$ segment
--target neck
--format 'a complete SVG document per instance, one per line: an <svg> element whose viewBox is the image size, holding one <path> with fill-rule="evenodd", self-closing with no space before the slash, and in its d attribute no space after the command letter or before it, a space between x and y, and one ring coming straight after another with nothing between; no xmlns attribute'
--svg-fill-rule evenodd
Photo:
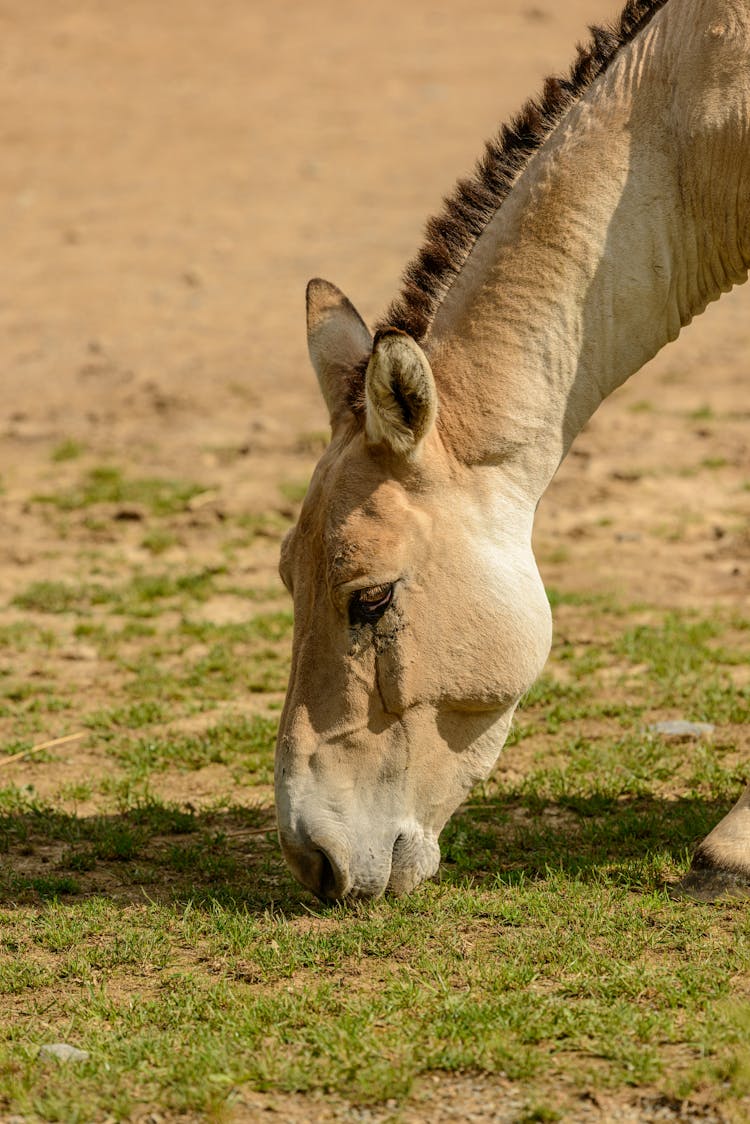
<svg viewBox="0 0 750 1124"><path fill-rule="evenodd" d="M747 277L750 253L750 14L746 0L670 0L578 101L534 156L483 234L436 314L426 344L441 400L440 422L444 440L467 460L502 464L535 504L576 436L604 398L636 371L711 301Z"/></svg>

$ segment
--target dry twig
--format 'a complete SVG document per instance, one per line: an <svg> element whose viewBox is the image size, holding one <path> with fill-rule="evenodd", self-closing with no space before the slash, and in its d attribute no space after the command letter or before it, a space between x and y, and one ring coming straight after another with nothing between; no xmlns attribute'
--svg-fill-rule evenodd
<svg viewBox="0 0 750 1124"><path fill-rule="evenodd" d="M31 754L82 738L86 736L86 732L78 732L44 742L36 745L5 758L0 758L0 768L19 760Z"/></svg>

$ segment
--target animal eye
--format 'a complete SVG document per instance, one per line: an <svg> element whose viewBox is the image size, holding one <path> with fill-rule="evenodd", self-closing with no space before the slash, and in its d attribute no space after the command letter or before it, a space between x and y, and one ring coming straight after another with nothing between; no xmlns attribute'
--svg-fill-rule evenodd
<svg viewBox="0 0 750 1124"><path fill-rule="evenodd" d="M349 618L352 625L375 622L380 618L392 602L394 591L394 584L387 583L357 591L352 597L349 607Z"/></svg>

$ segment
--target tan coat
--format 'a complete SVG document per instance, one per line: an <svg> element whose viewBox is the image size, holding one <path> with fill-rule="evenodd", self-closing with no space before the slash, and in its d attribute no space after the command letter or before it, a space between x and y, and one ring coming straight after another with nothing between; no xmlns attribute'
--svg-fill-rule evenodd
<svg viewBox="0 0 750 1124"><path fill-rule="evenodd" d="M282 547L281 574L295 597L295 634L291 677L277 745L276 788L280 839L291 868L302 882L324 898L407 891L438 868L440 830L472 786L489 774L507 735L515 707L546 661L551 637L550 611L530 546L535 506L578 432L601 402L720 294L746 279L750 259L750 0L632 0L614 34L596 36L569 79L549 82L541 102L529 104L513 130L491 146L476 180L460 186L445 215L431 223L428 242L374 339L346 298L328 282L312 281L308 290L308 335L311 356L331 415L333 439L317 468L299 521ZM701 847L696 865L750 874L750 798L745 798Z"/></svg>

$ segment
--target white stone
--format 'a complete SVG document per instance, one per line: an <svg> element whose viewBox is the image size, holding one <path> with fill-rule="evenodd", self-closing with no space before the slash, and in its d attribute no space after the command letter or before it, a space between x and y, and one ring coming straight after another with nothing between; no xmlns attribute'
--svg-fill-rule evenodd
<svg viewBox="0 0 750 1124"><path fill-rule="evenodd" d="M666 720L647 725L648 731L672 738L698 738L710 735L715 731L715 725L708 723L691 722L684 720Z"/></svg>
<svg viewBox="0 0 750 1124"><path fill-rule="evenodd" d="M40 1058L55 1058L61 1061L71 1062L84 1061L90 1057L89 1053L66 1043L53 1043L40 1046L39 1055Z"/></svg>

